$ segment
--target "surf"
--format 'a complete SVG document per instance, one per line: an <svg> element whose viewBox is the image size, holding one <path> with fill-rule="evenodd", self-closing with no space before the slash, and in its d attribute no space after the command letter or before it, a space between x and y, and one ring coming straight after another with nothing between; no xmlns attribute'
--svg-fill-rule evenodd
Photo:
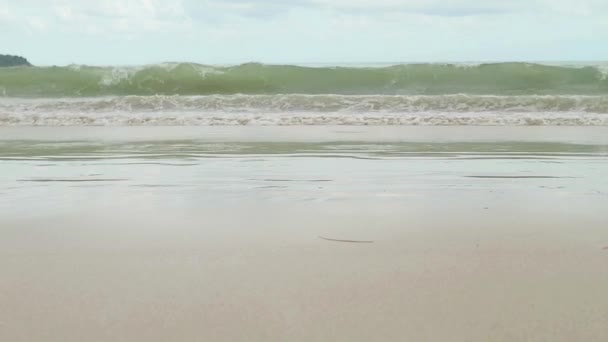
<svg viewBox="0 0 608 342"><path fill-rule="evenodd" d="M102 67L74 65L62 67L12 67L0 69L0 97L77 97L173 95L219 95L242 94L256 95L289 94L384 95L439 95L458 94L481 95L608 95L608 79L603 67L590 65L585 66L551 65L528 63L492 63L472 65L448 64L403 64L376 67L352 66L321 67L290 65L272 65L253 63L231 66L213 66L191 63L166 63L154 65L127 67Z"/></svg>

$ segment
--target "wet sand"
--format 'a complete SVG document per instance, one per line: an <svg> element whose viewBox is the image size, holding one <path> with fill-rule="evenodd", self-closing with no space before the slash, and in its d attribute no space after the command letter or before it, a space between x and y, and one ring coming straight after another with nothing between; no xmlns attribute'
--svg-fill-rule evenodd
<svg viewBox="0 0 608 342"><path fill-rule="evenodd" d="M498 147L458 153L404 153L376 144L377 153L353 152L353 146L334 146L331 154L321 153L321 147L296 153L246 153L210 155L187 148L177 153L174 141L171 155L138 155L145 147L109 148L78 147L4 146L0 169L0 340L12 341L524 341L605 341L608 337L608 213L608 183L605 177L608 165L599 140L576 134L546 141L556 145L534 145L517 156L497 152ZM592 148L568 147L565 156L552 148L575 143L593 143ZM487 141L480 134L448 142Z"/></svg>

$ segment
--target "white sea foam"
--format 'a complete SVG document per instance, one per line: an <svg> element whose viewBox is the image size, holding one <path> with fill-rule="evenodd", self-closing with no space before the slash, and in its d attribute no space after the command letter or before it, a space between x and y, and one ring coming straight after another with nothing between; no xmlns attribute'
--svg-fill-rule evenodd
<svg viewBox="0 0 608 342"><path fill-rule="evenodd" d="M58 113L46 114L40 113L0 114L0 126L66 126L83 125L106 126L195 126L228 125L386 125L531 125L608 126L608 115L604 114L580 113L557 113L553 112L531 113L433 113L426 112L401 114L363 113L302 113L294 112L285 114L273 113L211 113L189 112L155 112L71 113Z"/></svg>
<svg viewBox="0 0 608 342"><path fill-rule="evenodd" d="M608 113L608 96L583 96L579 95L565 96L552 95L506 96L472 95L461 94L450 95L319 95L277 94L279 95L219 95L197 96L131 96L84 98L25 99L5 98L0 101L0 112L42 112L46 113L59 111L88 112L101 112L124 111L134 112L165 111L204 111L241 112L274 112L297 111L324 112L351 112L355 113L370 112L401 113L430 112L485 112L489 111L508 112L563 112Z"/></svg>
<svg viewBox="0 0 608 342"><path fill-rule="evenodd" d="M90 98L34 99L1 99L0 104L0 125L597 125L601 126L608 125L608 96L489 96L467 95L405 96L372 95L366 96L328 95L212 95L208 96L138 96Z"/></svg>

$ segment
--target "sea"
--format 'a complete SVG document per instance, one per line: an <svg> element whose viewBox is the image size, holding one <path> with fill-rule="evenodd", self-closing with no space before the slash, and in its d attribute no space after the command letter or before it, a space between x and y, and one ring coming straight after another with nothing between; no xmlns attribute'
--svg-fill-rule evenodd
<svg viewBox="0 0 608 342"><path fill-rule="evenodd" d="M453 125L523 125L607 126L608 119L608 63L597 62L587 63L564 62L560 63L501 63L320 65L270 65L251 63L233 66L213 66L189 63L169 63L132 67L97 67L78 65L62 67L28 67L6 68L0 70L0 126L187 126L235 125L248 126L271 125L424 125L436 126Z"/></svg>
<svg viewBox="0 0 608 342"><path fill-rule="evenodd" d="M434 177L454 177L454 187L463 182L472 186L490 181L511 186L517 178L574 183L582 169L596 170L584 163L591 161L605 174L608 132L608 62L547 62L541 63L503 62L499 63L335 64L268 65L257 63L217 66L189 63L166 63L153 65L104 67L80 65L0 68L0 162L2 166L2 205L9 212L27 211L35 204L50 206L50 193L40 194L39 189L52 189L55 194L68 194L83 186L95 186L110 192L115 186L130 190L122 197L141 192L163 196L188 189L217 200L229 195L250 200L268 194L289 199L331 199L330 195L317 192L331 184L344 184L332 190L345 194L361 186L375 193L424 184ZM422 180L408 165L424 169L433 161L446 167L445 172L427 170L428 179ZM608 193L604 179L597 172L593 180L599 194ZM578 165L571 171L558 168L562 163ZM89 196L78 204L97 201L97 196ZM456 164L471 170L456 174ZM315 194L294 192L304 189L315 190ZM62 196L63 202L81 197ZM349 174L352 182L342 183ZM200 183L209 185L201 192Z"/></svg>
<svg viewBox="0 0 608 342"><path fill-rule="evenodd" d="M218 199L228 195L251 199L271 193L285 199L328 199L333 197L316 190L328 189L327 184L344 184L332 190L345 194L361 185L374 193L427 182L434 177L455 177L454 187L462 182L472 186L491 181L511 186L515 179L543 179L547 182L576 183L582 169L595 172L586 162L592 161L605 175L608 132L608 62L502 62L498 63L336 64L267 65L258 63L218 66L189 63L166 63L153 65L104 67L80 65L0 68L0 149L2 206L9 212L28 211L33 204L50 205L50 193L40 194L39 189L53 189L54 194L68 194L83 186L96 186L110 192L114 186L129 190L124 196L142 191L162 196L189 188L200 195ZM422 172L430 178L423 181L408 165L423 168L435 162L447 169ZM600 195L608 192L602 176L592 179ZM577 165L571 171L558 168L563 163ZM310 188L317 194L289 193ZM99 197L89 195L79 206ZM471 170L460 174L457 165ZM199 193L201 182L209 186ZM63 201L81 197L62 196ZM350 174L352 182L342 183Z"/></svg>

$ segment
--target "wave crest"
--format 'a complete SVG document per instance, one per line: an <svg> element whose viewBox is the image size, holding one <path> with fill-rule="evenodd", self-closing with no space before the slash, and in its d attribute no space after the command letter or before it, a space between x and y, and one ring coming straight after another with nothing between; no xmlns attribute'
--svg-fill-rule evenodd
<svg viewBox="0 0 608 342"><path fill-rule="evenodd" d="M240 95L180 96L133 96L89 98L43 99L6 99L0 102L0 113L47 113L70 112L80 113L109 112L144 112L165 111L184 112L267 113L292 112L392 113L441 112L568 112L591 113L608 113L608 96L579 96L573 95L561 96L551 95L505 96L467 95L463 94L430 96L426 95L317 95L288 94L271 95Z"/></svg>
<svg viewBox="0 0 608 342"><path fill-rule="evenodd" d="M70 66L66 67L0 68L0 95L11 97L49 97L151 95L267 94L364 94L409 95L470 94L518 95L530 94L547 95L569 94L590 95L608 94L608 80L602 67L587 66L581 67L554 66L525 63L498 63L463 66L450 64L407 64L384 67L309 67L286 65L267 65L255 63L224 67L211 66L189 63L167 63L150 66L120 68L109 67Z"/></svg>

